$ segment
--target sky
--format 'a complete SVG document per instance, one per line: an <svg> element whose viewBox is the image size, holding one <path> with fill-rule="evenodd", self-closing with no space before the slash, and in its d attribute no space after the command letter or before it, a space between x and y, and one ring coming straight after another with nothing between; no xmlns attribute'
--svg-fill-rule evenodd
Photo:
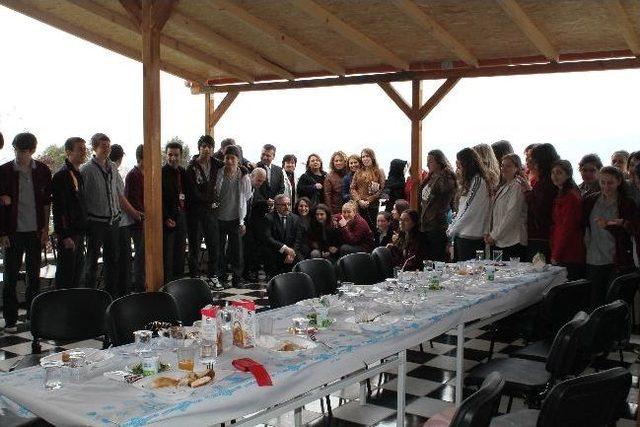
<svg viewBox="0 0 640 427"><path fill-rule="evenodd" d="M536 142L552 142L561 156L576 164L583 154L595 151L608 165L611 152L619 149L640 150L640 69L617 71L463 79L423 122L423 153L438 147L453 161L456 152L465 147L507 138L520 155L526 145ZM125 149L124 170L135 164L135 147L142 142L142 65L129 59L0 6L0 130L5 138L5 148L0 153L0 161L12 159L10 143L16 133L30 131L39 138L38 152L50 144L61 145L70 136L80 136L88 140L96 132L104 132ZM376 84L359 86L241 93L216 126L215 141L231 136L242 146L245 156L258 161L261 146L268 142L277 146L276 161L280 162L282 155L293 152L300 160L297 173L302 174L307 155L315 151L327 162L332 152L341 149L349 154L358 153L365 147L374 148L380 164L386 169L393 158L410 159L410 122ZM182 79L161 73L161 136L163 143L177 135L195 152L198 138L204 131L204 95L192 95ZM442 81L424 81L423 96L425 101ZM399 83L394 86L410 100L410 83ZM216 94L217 103L223 97Z"/></svg>

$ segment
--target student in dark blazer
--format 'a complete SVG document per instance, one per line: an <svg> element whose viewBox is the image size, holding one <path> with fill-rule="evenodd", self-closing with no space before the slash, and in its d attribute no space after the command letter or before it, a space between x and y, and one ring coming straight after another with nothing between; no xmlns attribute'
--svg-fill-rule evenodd
<svg viewBox="0 0 640 427"><path fill-rule="evenodd" d="M282 168L272 163L275 157L276 147L270 144L265 144L262 149L261 156L261 161L255 165L267 171L267 178L260 188L259 191L264 199L268 201L273 201L276 195L284 194L285 190L284 176Z"/></svg>
<svg viewBox="0 0 640 427"><path fill-rule="evenodd" d="M165 282L169 282L183 276L185 261L185 250L187 230L187 206L186 202L187 180L186 170L180 164L183 153L183 146L177 142L169 142L165 147L166 164L162 167L163 229L163 242Z"/></svg>
<svg viewBox="0 0 640 427"><path fill-rule="evenodd" d="M65 150L66 156L64 164L58 172L53 176L52 183L53 188L52 201L54 228L57 238L57 261L55 283L57 288L76 288L80 286L80 279L84 263L84 242L87 224L87 211L83 195L84 189L84 183L79 169L86 159L87 153L86 142L80 137L71 137L65 143Z"/></svg>
<svg viewBox="0 0 640 427"><path fill-rule="evenodd" d="M302 245L304 232L299 217L291 212L291 206L289 198L284 195L277 195L275 198L275 207L274 211L266 215L267 221L266 227L262 236L262 242L265 246L268 254L268 259L265 265L268 275L272 276L281 272L290 271L293 265L302 258L300 249Z"/></svg>
<svg viewBox="0 0 640 427"><path fill-rule="evenodd" d="M377 214L377 227L374 233L374 243L376 247L385 246L392 242L392 236L395 231L392 225L392 218L391 213L384 211Z"/></svg>

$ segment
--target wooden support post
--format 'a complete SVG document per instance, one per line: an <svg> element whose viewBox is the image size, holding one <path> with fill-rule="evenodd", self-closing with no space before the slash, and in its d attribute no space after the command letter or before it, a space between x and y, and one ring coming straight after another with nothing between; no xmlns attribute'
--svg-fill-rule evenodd
<svg viewBox="0 0 640 427"><path fill-rule="evenodd" d="M411 198L411 209L418 209L420 200L419 196L422 168L422 118L418 115L422 106L422 80L412 80L412 106L411 129L411 167L410 171L413 184Z"/></svg>
<svg viewBox="0 0 640 427"><path fill-rule="evenodd" d="M215 110L214 107L214 93L205 93L205 134L209 135L214 136L214 125L212 122L212 118Z"/></svg>
<svg viewBox="0 0 640 427"><path fill-rule="evenodd" d="M146 218L144 224L145 263L146 285L147 291L157 291L164 283L163 269L163 240L161 154L160 123L161 118L160 103L160 32L172 9L171 0L158 1L148 0L141 0L141 21L143 72L143 93L144 159L144 205Z"/></svg>

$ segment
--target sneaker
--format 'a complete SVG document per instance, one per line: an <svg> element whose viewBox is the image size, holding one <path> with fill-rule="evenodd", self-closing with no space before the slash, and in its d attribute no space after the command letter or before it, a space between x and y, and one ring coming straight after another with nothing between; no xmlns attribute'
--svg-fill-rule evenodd
<svg viewBox="0 0 640 427"><path fill-rule="evenodd" d="M4 331L7 333L17 333L18 331L16 324L11 326L5 326Z"/></svg>

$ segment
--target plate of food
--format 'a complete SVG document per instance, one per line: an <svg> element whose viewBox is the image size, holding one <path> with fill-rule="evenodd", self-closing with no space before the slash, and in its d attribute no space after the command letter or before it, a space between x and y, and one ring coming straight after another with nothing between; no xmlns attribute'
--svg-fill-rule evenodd
<svg viewBox="0 0 640 427"><path fill-rule="evenodd" d="M202 371L194 372L169 371L156 374L151 376L145 377L133 383L135 387L143 390L150 391L164 395L172 396L188 394L196 389L213 383L216 378L216 372L212 369L207 369Z"/></svg>
<svg viewBox="0 0 640 427"><path fill-rule="evenodd" d="M66 365L69 364L71 357L75 354L83 355L84 358L87 365L95 365L106 361L114 357L112 352L90 348L75 348L56 353L40 358L41 363L56 361L62 362Z"/></svg>
<svg viewBox="0 0 640 427"><path fill-rule="evenodd" d="M315 342L299 336L275 337L274 336L262 335L256 341L257 346L263 348L270 350L280 355L286 356L287 355L296 355L302 352L310 350L318 346Z"/></svg>

